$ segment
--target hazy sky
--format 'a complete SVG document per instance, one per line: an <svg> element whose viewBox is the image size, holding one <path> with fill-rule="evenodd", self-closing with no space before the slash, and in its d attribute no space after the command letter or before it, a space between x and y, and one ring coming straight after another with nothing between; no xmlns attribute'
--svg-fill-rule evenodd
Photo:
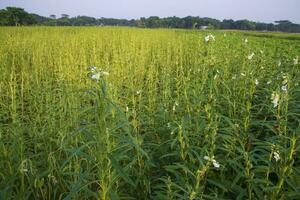
<svg viewBox="0 0 300 200"><path fill-rule="evenodd" d="M96 17L132 18L136 18L152 16L158 16L162 17L169 16L177 16L182 17L190 15L192 16L209 17L220 19L246 19L265 22L272 22L276 20L285 19L290 20L293 22L300 23L300 0L0 0L0 8L4 8L7 6L13 6L25 8L26 11L36 13L44 16L48 16L51 14L55 14L58 16L63 13L68 14L71 16L84 15Z"/></svg>

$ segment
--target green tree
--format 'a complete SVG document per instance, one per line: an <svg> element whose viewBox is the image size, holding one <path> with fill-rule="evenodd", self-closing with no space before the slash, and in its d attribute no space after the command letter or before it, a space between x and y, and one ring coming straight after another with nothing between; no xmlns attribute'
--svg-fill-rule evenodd
<svg viewBox="0 0 300 200"><path fill-rule="evenodd" d="M69 15L67 14L61 14L61 18L69 18Z"/></svg>
<svg viewBox="0 0 300 200"><path fill-rule="evenodd" d="M156 28L161 27L161 21L159 17L156 16L152 16L147 19L146 20L145 24L147 28Z"/></svg>
<svg viewBox="0 0 300 200"><path fill-rule="evenodd" d="M51 19L56 19L56 15L52 14L49 16Z"/></svg>
<svg viewBox="0 0 300 200"><path fill-rule="evenodd" d="M4 9L1 9L0 12L0 24L1 26L6 25L8 24L7 13L8 12Z"/></svg>
<svg viewBox="0 0 300 200"><path fill-rule="evenodd" d="M8 7L5 9L0 11L1 21L0 19L0 24L3 25L13 26L24 25L28 25L35 24L36 22L33 16L25 11L21 8L12 7Z"/></svg>
<svg viewBox="0 0 300 200"><path fill-rule="evenodd" d="M239 20L235 22L235 27L236 29L245 30L255 30L255 22L253 22L246 20Z"/></svg>
<svg viewBox="0 0 300 200"><path fill-rule="evenodd" d="M279 20L281 21L276 21L274 22L278 24L276 26L279 31L286 32L300 32L300 26L299 24L295 24L287 20Z"/></svg>
<svg viewBox="0 0 300 200"><path fill-rule="evenodd" d="M226 19L222 21L221 26L222 29L234 29L235 28L235 24L234 20L230 19L231 20L226 20Z"/></svg>
<svg viewBox="0 0 300 200"><path fill-rule="evenodd" d="M97 25L97 20L95 18L84 16L78 16L74 18L71 18L71 24L75 26L84 26L93 25Z"/></svg>

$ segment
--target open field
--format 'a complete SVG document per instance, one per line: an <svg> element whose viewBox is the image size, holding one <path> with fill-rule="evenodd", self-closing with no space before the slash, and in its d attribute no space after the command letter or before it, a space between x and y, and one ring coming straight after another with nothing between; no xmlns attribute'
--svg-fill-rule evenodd
<svg viewBox="0 0 300 200"><path fill-rule="evenodd" d="M190 199L300 199L300 39L286 39L286 37L300 38L299 35L273 35L268 33L266 37L231 31L190 31L167 29L150 30L131 28L64 27L58 28L41 27L23 28L2 28L0 28L0 199L99 199L103 200L132 199Z"/></svg>

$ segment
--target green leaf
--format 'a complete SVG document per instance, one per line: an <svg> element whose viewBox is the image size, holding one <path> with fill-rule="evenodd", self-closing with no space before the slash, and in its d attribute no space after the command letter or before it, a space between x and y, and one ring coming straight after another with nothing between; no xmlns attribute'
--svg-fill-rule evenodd
<svg viewBox="0 0 300 200"><path fill-rule="evenodd" d="M124 180L128 183L134 187L135 187L135 185L131 179L127 175L123 170L116 160L114 158L112 155L108 155L109 158L113 167Z"/></svg>

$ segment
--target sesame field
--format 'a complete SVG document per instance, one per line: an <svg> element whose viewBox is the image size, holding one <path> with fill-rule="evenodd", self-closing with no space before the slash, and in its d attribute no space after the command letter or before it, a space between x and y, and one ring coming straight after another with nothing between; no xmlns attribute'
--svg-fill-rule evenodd
<svg viewBox="0 0 300 200"><path fill-rule="evenodd" d="M15 199L78 200L87 199L110 200L152 200L249 199L300 199L300 35L294 34L241 32L233 31L212 31L99 27L18 27L0 27L0 199Z"/></svg>

